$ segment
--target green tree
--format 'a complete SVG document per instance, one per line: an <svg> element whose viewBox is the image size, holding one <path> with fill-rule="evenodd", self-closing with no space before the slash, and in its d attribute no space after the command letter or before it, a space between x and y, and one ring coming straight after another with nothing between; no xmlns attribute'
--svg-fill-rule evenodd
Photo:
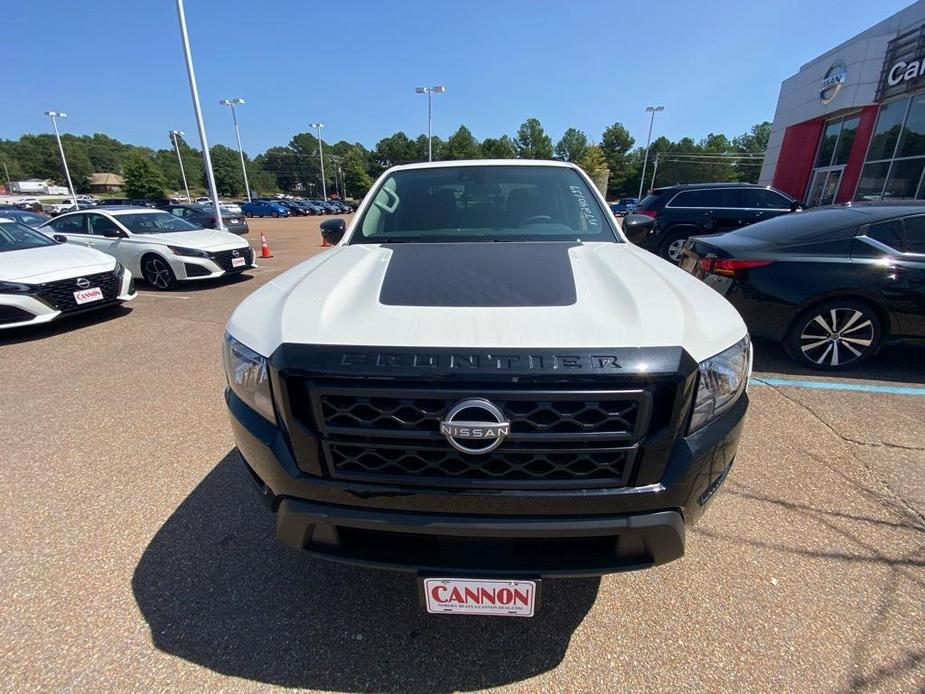
<svg viewBox="0 0 925 694"><path fill-rule="evenodd" d="M216 188L219 194L225 196L235 196L242 192L244 188L239 156L235 150L223 145L214 145L210 150L213 172Z"/></svg>
<svg viewBox="0 0 925 694"><path fill-rule="evenodd" d="M583 156L577 163L588 175L594 182L602 194L606 195L609 172L607 165L606 159L601 148L595 145L586 146Z"/></svg>
<svg viewBox="0 0 925 694"><path fill-rule="evenodd" d="M539 120L535 118L528 118L520 127L514 142L515 149L518 157L526 159L553 159L553 148L551 139L545 132Z"/></svg>
<svg viewBox="0 0 925 694"><path fill-rule="evenodd" d="M468 128L462 125L447 140L445 144L441 149L439 159L444 160L463 160L480 158L481 152L479 143Z"/></svg>
<svg viewBox="0 0 925 694"><path fill-rule="evenodd" d="M510 137L503 134L500 138L487 138L481 142L481 157L488 159L513 159L516 155L514 144Z"/></svg>
<svg viewBox="0 0 925 694"><path fill-rule="evenodd" d="M428 157L428 142L426 134L421 134L414 140L415 160L420 161L427 161ZM431 152L433 160L438 160L443 158L443 150L445 143L438 135L432 135L431 140Z"/></svg>
<svg viewBox="0 0 925 694"><path fill-rule="evenodd" d="M163 175L153 159L139 152L133 152L126 159L122 169L125 182L124 192L128 197L150 199L164 197L166 185Z"/></svg>
<svg viewBox="0 0 925 694"><path fill-rule="evenodd" d="M620 122L615 122L603 131L600 147L605 157L611 175L609 187L614 192L624 192L627 185L627 179L635 172L632 159L629 155L635 141L624 126Z"/></svg>
<svg viewBox="0 0 925 694"><path fill-rule="evenodd" d="M588 137L583 132L575 128L569 128L565 132L555 147L555 154L557 159L569 162L580 162L584 157L589 147Z"/></svg>
<svg viewBox="0 0 925 694"><path fill-rule="evenodd" d="M359 198L365 195L371 186L373 181L367 171L367 162L360 152L355 150L348 153L343 162L343 170L344 182L346 193L349 197Z"/></svg>
<svg viewBox="0 0 925 694"><path fill-rule="evenodd" d="M415 144L404 132L400 131L380 140L375 146L375 158L378 165L383 169L398 164L411 162L419 160L418 151ZM425 140L425 160L426 158L426 138Z"/></svg>

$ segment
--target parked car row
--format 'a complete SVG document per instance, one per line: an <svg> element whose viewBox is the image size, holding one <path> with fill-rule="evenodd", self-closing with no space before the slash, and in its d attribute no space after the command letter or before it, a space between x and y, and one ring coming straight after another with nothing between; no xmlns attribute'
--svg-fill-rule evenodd
<svg viewBox="0 0 925 694"><path fill-rule="evenodd" d="M63 316L117 305L135 298L134 277L141 277L154 289L171 289L182 281L196 281L238 273L255 266L256 252L235 234L202 227L167 210L124 206L67 212L51 219L23 211L0 211L0 330L48 322ZM26 225L30 215L45 220L36 228Z"/></svg>
<svg viewBox="0 0 925 694"><path fill-rule="evenodd" d="M356 209L356 205L345 201L332 199L328 200L316 200L289 198L256 198L251 201L239 203L243 215L247 217L278 217L301 216L350 213Z"/></svg>
<svg viewBox="0 0 925 694"><path fill-rule="evenodd" d="M779 342L790 357L805 367L822 370L850 369L872 356L888 341L925 338L925 206L920 202L874 202L827 206L804 210L791 197L770 188L739 183L674 186L653 190L623 222L624 234L631 241L675 263L719 292L737 308L749 327L750 334Z"/></svg>

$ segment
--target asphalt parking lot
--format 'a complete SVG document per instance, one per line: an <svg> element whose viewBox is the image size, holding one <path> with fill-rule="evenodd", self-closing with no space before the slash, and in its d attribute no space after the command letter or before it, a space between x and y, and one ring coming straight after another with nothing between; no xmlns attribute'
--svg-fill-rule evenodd
<svg viewBox="0 0 925 694"><path fill-rule="evenodd" d="M845 691L924 691L925 681L925 348L890 347L863 372L832 378L801 372L772 344L758 343L750 413L735 467L704 520L690 533L686 558L652 571L546 583L538 616L530 620L426 616L418 605L414 576L348 568L297 555L274 540L274 522L236 461L224 407L219 347L226 318L243 297L296 262L321 250L317 218L251 220L250 241L257 247L263 230L275 256L249 275L161 294L142 287L139 298L121 310L1 337L0 448L3 533L0 542L0 685L5 690L120 690L254 690L267 686L344 691L435 692L503 687L515 691Z"/></svg>

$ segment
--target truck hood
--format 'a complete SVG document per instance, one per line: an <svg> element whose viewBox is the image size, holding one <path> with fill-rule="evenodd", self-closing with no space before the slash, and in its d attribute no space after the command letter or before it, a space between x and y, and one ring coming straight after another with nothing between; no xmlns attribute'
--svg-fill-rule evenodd
<svg viewBox="0 0 925 694"><path fill-rule="evenodd" d="M77 244L66 243L14 251L0 252L0 280L36 284L74 277L112 271L117 263L113 257Z"/></svg>
<svg viewBox="0 0 925 694"><path fill-rule="evenodd" d="M232 336L267 357L282 343L395 347L524 348L682 347L698 361L722 351L746 335L745 324L732 306L715 291L673 265L629 243L472 243L371 245L363 244L339 246L302 263L258 289L235 310L227 327Z"/></svg>

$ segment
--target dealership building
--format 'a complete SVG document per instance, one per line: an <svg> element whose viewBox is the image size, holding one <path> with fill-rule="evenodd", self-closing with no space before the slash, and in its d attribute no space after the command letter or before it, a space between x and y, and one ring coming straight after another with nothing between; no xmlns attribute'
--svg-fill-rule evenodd
<svg viewBox="0 0 925 694"><path fill-rule="evenodd" d="M907 198L925 199L925 12L925 0L920 0L808 63L782 83L769 142L759 181L777 188L810 205L849 201Z"/></svg>

